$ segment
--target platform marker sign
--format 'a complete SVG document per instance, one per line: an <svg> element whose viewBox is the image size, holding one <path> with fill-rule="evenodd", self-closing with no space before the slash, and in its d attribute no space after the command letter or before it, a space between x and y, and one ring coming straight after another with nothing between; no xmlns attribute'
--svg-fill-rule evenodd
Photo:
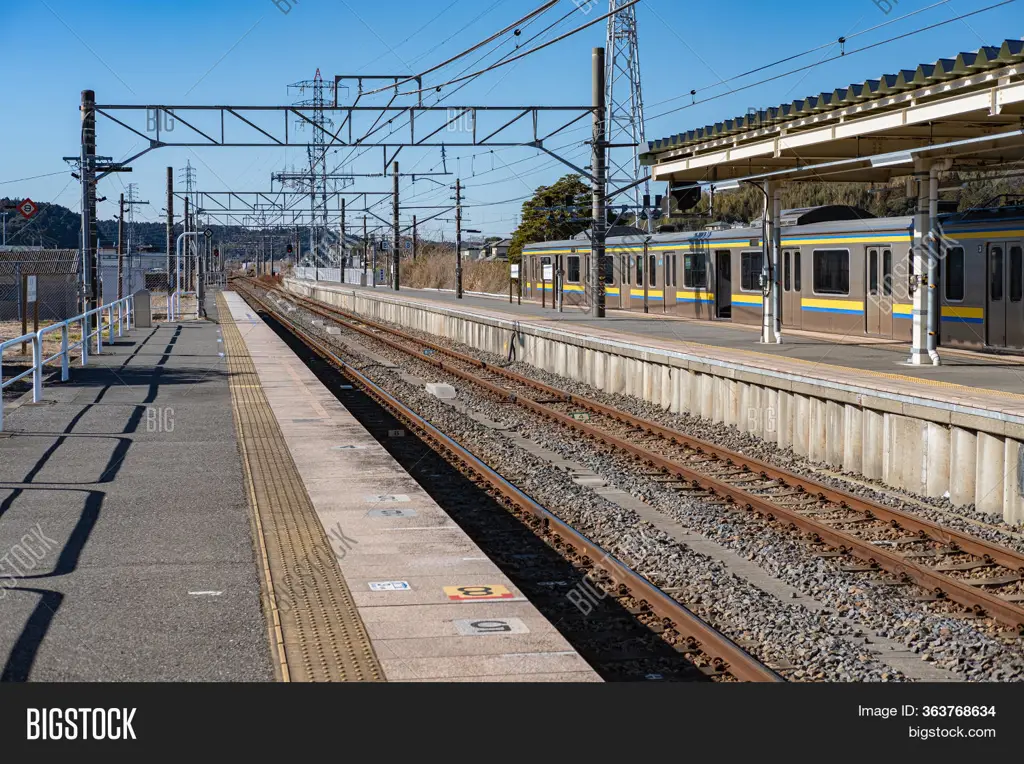
<svg viewBox="0 0 1024 764"><path fill-rule="evenodd" d="M504 619L473 619L457 620L453 622L461 636L483 636L509 634L520 634L529 633L529 629L521 619L515 618L508 618Z"/></svg>
<svg viewBox="0 0 1024 764"><path fill-rule="evenodd" d="M450 601L471 601L505 599L513 599L514 595L508 588L502 585L476 585L472 586L455 586L443 587L443 591Z"/></svg>
<svg viewBox="0 0 1024 764"><path fill-rule="evenodd" d="M371 503L383 503L406 502L410 501L409 495L373 495L366 497L366 502Z"/></svg>
<svg viewBox="0 0 1024 764"><path fill-rule="evenodd" d="M367 516L372 517L401 518L416 517L418 512L414 509L378 509L376 510L372 510L367 513Z"/></svg>
<svg viewBox="0 0 1024 764"><path fill-rule="evenodd" d="M25 198L16 208L19 213L26 219L30 219L38 210L37 206L31 199Z"/></svg>
<svg viewBox="0 0 1024 764"><path fill-rule="evenodd" d="M406 581L384 581L382 582L368 582L370 590L375 592L390 591L407 591L411 590L410 584Z"/></svg>

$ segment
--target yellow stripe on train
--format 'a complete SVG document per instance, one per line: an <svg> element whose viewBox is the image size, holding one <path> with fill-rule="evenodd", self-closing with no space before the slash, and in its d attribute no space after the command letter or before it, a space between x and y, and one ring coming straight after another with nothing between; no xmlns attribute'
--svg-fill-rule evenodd
<svg viewBox="0 0 1024 764"><path fill-rule="evenodd" d="M734 293L731 295L732 303L744 305L754 305L759 307L762 305L763 297L759 294L746 294Z"/></svg>
<svg viewBox="0 0 1024 764"><path fill-rule="evenodd" d="M847 300L819 299L804 298L801 302L801 309L805 311L843 314L854 315L864 313L864 303L861 301Z"/></svg>
<svg viewBox="0 0 1024 764"><path fill-rule="evenodd" d="M892 304L892 313L894 317L905 318L912 318L913 304Z"/></svg>
<svg viewBox="0 0 1024 764"><path fill-rule="evenodd" d="M979 324L984 323L984 309L979 307L969 307L943 306L941 309L941 319L956 323L974 323Z"/></svg>
<svg viewBox="0 0 1024 764"><path fill-rule="evenodd" d="M709 292L679 291L676 294L676 302L714 302L714 294Z"/></svg>

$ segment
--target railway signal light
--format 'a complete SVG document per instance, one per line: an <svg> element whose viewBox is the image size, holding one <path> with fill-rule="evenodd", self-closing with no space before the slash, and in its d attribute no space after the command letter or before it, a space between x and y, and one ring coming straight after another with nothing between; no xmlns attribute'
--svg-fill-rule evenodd
<svg viewBox="0 0 1024 764"><path fill-rule="evenodd" d="M696 206L700 201L701 197L701 187L695 184L686 184L684 185L670 185L669 190L669 196L680 212L689 210Z"/></svg>

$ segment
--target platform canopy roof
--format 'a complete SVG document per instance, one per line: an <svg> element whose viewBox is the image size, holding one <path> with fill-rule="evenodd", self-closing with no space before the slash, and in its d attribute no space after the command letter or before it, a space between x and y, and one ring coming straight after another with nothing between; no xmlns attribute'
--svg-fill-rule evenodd
<svg viewBox="0 0 1024 764"><path fill-rule="evenodd" d="M930 159L953 159L960 168L986 169L1024 159L1024 40L1007 40L999 46L985 46L980 49L827 92L650 142L640 161L652 168L652 179L688 183L712 183L743 178L824 179L854 181L882 181L912 172L914 156Z"/></svg>

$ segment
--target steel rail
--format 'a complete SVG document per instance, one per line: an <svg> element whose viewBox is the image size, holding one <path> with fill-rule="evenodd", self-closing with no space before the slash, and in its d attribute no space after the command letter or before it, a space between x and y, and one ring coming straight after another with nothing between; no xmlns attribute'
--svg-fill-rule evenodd
<svg viewBox="0 0 1024 764"><path fill-rule="evenodd" d="M484 480L506 503L515 505L537 519L546 531L561 537L571 549L578 549L598 567L603 568L621 592L623 587L632 596L643 601L660 620L664 628L676 631L689 649L698 650L709 657L713 665L742 681L761 682L782 682L786 680L746 651L735 642L578 531L563 521L508 481L470 451L432 425L352 366L341 359L323 342L311 336L294 322L257 295L250 292L246 295L254 300L312 350L339 370L371 396L453 457L465 468ZM258 282L251 282L258 287L265 288Z"/></svg>
<svg viewBox="0 0 1024 764"><path fill-rule="evenodd" d="M433 358L410 352L408 348L373 331L347 323L349 328L469 381L563 425L621 450L665 472L675 474L698 486L724 496L726 500L772 518L783 518L793 526L829 544L933 592L938 596L944 596L979 613L985 613L1016 629L1024 631L1024 608L994 594L957 580L851 534L841 531L767 499L698 472L649 450L602 431ZM834 489L731 451L714 446L653 422L639 418L584 397L574 395L516 373L315 300L282 292L286 298L300 302L309 310L331 320L353 321L375 328L549 395L661 436L762 475L767 479L775 479L848 509L862 512L869 517L888 521L893 527L904 528L1024 574L1024 556L1014 551L891 508Z"/></svg>

